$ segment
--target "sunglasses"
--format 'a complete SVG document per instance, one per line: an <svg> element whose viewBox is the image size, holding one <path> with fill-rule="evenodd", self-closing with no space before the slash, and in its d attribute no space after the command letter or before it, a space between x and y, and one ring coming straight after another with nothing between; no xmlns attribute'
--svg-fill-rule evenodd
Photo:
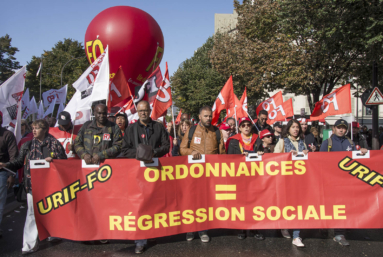
<svg viewBox="0 0 383 257"><path fill-rule="evenodd" d="M273 136L271 135L267 135L269 136L265 136L262 138L271 138Z"/></svg>
<svg viewBox="0 0 383 257"><path fill-rule="evenodd" d="M251 127L251 124L243 124L242 123L241 128L247 127Z"/></svg>

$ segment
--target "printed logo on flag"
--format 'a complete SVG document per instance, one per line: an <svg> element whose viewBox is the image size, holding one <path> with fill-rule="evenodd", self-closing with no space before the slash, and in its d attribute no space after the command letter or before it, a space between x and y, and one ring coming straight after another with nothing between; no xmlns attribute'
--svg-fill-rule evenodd
<svg viewBox="0 0 383 257"><path fill-rule="evenodd" d="M23 93L22 91L17 93L12 94L12 96L18 103L22 97Z"/></svg>
<svg viewBox="0 0 383 257"><path fill-rule="evenodd" d="M16 119L17 115L17 104L13 105L9 107L6 107L7 111L8 111L9 115L10 116L12 120Z"/></svg>
<svg viewBox="0 0 383 257"><path fill-rule="evenodd" d="M111 140L110 135L109 133L104 133L103 136L103 140L106 141L110 141Z"/></svg>

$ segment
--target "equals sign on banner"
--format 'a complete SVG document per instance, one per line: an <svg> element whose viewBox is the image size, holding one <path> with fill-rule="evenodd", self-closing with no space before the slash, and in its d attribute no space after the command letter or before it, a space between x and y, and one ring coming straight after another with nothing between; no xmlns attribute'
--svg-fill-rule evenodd
<svg viewBox="0 0 383 257"><path fill-rule="evenodd" d="M216 185L216 200L236 200L236 193L219 193L222 192L235 192L236 190L236 185Z"/></svg>

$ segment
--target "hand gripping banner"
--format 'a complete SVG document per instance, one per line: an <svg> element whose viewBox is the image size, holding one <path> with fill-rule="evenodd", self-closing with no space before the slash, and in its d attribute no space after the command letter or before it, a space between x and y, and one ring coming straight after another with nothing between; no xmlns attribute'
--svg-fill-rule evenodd
<svg viewBox="0 0 383 257"><path fill-rule="evenodd" d="M354 152L310 153L306 157L300 158L292 157L291 153L275 154L266 154L255 159L247 158L241 155L205 155L201 161L193 161L187 156L154 159L156 163L146 166L136 160L126 159L109 159L99 165L87 166L81 159L55 160L46 167L31 163L34 207L39 236L41 240L49 236L77 240L128 239L144 239L160 237L189 232L220 228L235 229L263 229L376 228L383 228L382 211L383 191L383 176L381 170L383 160L381 151L371 151L363 159Z"/></svg>

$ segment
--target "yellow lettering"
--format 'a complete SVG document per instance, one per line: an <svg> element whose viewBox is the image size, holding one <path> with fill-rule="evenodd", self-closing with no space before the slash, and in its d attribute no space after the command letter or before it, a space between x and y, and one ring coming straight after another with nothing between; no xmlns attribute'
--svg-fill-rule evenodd
<svg viewBox="0 0 383 257"><path fill-rule="evenodd" d="M255 176L255 171L257 171L258 175L263 176L264 174L264 163L262 162L251 162L251 176Z"/></svg>
<svg viewBox="0 0 383 257"><path fill-rule="evenodd" d="M222 177L226 177L226 173L227 173L232 177L236 176L235 175L235 165L234 163L230 163L230 169L229 166L226 164L228 163L222 163Z"/></svg>
<svg viewBox="0 0 383 257"><path fill-rule="evenodd" d="M220 176L219 175L219 163L215 163L214 165L214 169L213 166L209 163L207 163L206 166L206 177L210 177L210 172L216 177Z"/></svg>
<svg viewBox="0 0 383 257"><path fill-rule="evenodd" d="M110 231L111 230L115 230L115 226L117 229L117 230L122 231L123 229L121 225L122 219L120 216L109 216Z"/></svg>
<svg viewBox="0 0 383 257"><path fill-rule="evenodd" d="M168 227L168 224L166 223L167 215L166 213L157 213L159 214L154 214L154 218L155 228L159 228L160 227L160 223L163 227Z"/></svg>
<svg viewBox="0 0 383 257"><path fill-rule="evenodd" d="M369 184L374 185L377 183L381 185L383 184L383 179L382 181L383 177L381 175L377 175L376 177L369 182Z"/></svg>
<svg viewBox="0 0 383 257"><path fill-rule="evenodd" d="M205 222L207 220L206 209L202 208L198 209L197 208L196 214L197 216L196 221L200 223Z"/></svg>
<svg viewBox="0 0 383 257"><path fill-rule="evenodd" d="M352 175L356 175L358 173L357 177L360 179L362 179L364 175L369 173L370 171L370 169L362 165L359 165L356 169L351 172Z"/></svg>
<svg viewBox="0 0 383 257"><path fill-rule="evenodd" d="M305 217L304 219L307 220L309 220L309 218L314 218L315 220L319 220L319 217L314 206L313 205L309 205L306 212Z"/></svg>
<svg viewBox="0 0 383 257"><path fill-rule="evenodd" d="M292 168L292 161L282 161L281 164L281 175L293 175ZM292 170L290 171L287 170Z"/></svg>
<svg viewBox="0 0 383 257"><path fill-rule="evenodd" d="M340 219L346 219L346 216L344 215L345 216L340 216L340 214L345 214L345 208L346 208L345 205L334 205L333 208L333 212L334 216L333 214L335 220Z"/></svg>
<svg viewBox="0 0 383 257"><path fill-rule="evenodd" d="M261 206L257 206L253 208L253 212L255 215L253 217L254 220L259 221L264 220L265 216L264 212L264 208Z"/></svg>
<svg viewBox="0 0 383 257"><path fill-rule="evenodd" d="M159 170L156 168L147 168L144 173L144 177L146 181L151 182L156 182L159 178ZM150 177L150 172L153 171L154 175L153 177Z"/></svg>
<svg viewBox="0 0 383 257"><path fill-rule="evenodd" d="M238 168L236 176L238 177L242 175L249 176L250 176L249 171L247 167L246 163L241 162Z"/></svg>
<svg viewBox="0 0 383 257"><path fill-rule="evenodd" d="M305 174L306 170L305 163L304 161L297 161L294 163L294 167L296 168L294 171L294 173L298 175L302 175Z"/></svg>
<svg viewBox="0 0 383 257"><path fill-rule="evenodd" d="M269 175L274 176L272 175L276 175L280 172L278 171L280 170L276 169L273 171L271 171L271 166L273 165L277 167L280 165L275 161L269 161L266 165L266 171Z"/></svg>
<svg viewBox="0 0 383 257"><path fill-rule="evenodd" d="M321 220L331 220L332 218L332 216L330 215L326 215L325 212L325 207L324 205L320 205L320 214Z"/></svg>
<svg viewBox="0 0 383 257"><path fill-rule="evenodd" d="M190 224L194 222L194 218L193 214L192 216L193 212L192 210L186 210L182 212L182 217L183 215L184 219L182 219L182 222L185 224Z"/></svg>
<svg viewBox="0 0 383 257"><path fill-rule="evenodd" d="M177 226L181 225L180 217L179 214L180 216L180 211L172 211L174 212L169 212L169 225L172 226Z"/></svg>
<svg viewBox="0 0 383 257"><path fill-rule="evenodd" d="M278 220L280 218L281 214L281 213L280 209L276 206L271 206L267 209L266 214L268 218L268 219L273 220ZM275 211L276 212L275 216L272 216L272 211Z"/></svg>
<svg viewBox="0 0 383 257"><path fill-rule="evenodd" d="M187 177L188 173L188 169L186 165L176 165L176 179L183 179ZM181 170L183 170L183 174L181 174Z"/></svg>
<svg viewBox="0 0 383 257"><path fill-rule="evenodd" d="M171 166L162 166L161 169L161 177L162 181L166 181L166 177L170 178L168 179L170 180L174 180L174 176L172 175L173 171L173 167Z"/></svg>
<svg viewBox="0 0 383 257"><path fill-rule="evenodd" d="M61 206L65 204L64 203L62 200L62 194L61 192L57 192L53 194L52 194L51 198L52 196L53 205L55 209L59 207L60 204Z"/></svg>
<svg viewBox="0 0 383 257"><path fill-rule="evenodd" d="M289 216L287 213L287 211L295 211L295 208L292 206L287 206L283 208L282 213L283 218L287 220L291 220L295 219L296 215L294 214L293 214Z"/></svg>
<svg viewBox="0 0 383 257"><path fill-rule="evenodd" d="M134 216L124 216L124 230L127 231L136 231L136 228L129 225L135 225L135 221L134 221L136 217ZM130 212L129 215L131 214Z"/></svg>
<svg viewBox="0 0 383 257"><path fill-rule="evenodd" d="M137 222L137 225L140 230L148 230L152 228L153 224L152 220L150 219L152 219L150 215L142 215L144 216L140 216ZM147 220L145 223L144 220Z"/></svg>
<svg viewBox="0 0 383 257"><path fill-rule="evenodd" d="M228 220L230 214L228 209L224 207L220 207L216 209L215 214L217 219L223 221ZM224 213L224 216L221 216L221 211L225 212Z"/></svg>
<svg viewBox="0 0 383 257"><path fill-rule="evenodd" d="M347 171L354 169L358 164L359 163L355 162L348 166L345 165L349 163L347 162L354 161L350 158L349 157L345 157L339 164L339 166L342 170Z"/></svg>
<svg viewBox="0 0 383 257"><path fill-rule="evenodd" d="M245 219L245 212L244 207L240 207L240 211L237 211L239 210L235 207L232 207L231 210L231 219L232 221L236 221L237 219L237 217L240 221L244 221Z"/></svg>
<svg viewBox="0 0 383 257"><path fill-rule="evenodd" d="M202 165L203 164L193 164L192 166L191 164L190 170L190 174L193 178L197 178L201 177L204 173L204 169ZM196 174L195 172L195 168L198 168L199 172L199 173Z"/></svg>

